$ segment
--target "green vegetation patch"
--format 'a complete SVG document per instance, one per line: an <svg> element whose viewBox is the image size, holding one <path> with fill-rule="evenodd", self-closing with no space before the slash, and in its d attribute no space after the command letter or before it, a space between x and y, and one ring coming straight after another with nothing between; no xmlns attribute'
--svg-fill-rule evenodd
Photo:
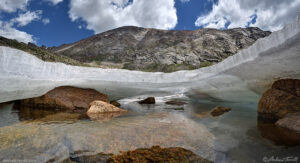
<svg viewBox="0 0 300 163"><path fill-rule="evenodd" d="M191 70L199 68L196 66L184 63L182 64L171 64L169 65L165 64L153 63L146 66L146 67L142 69L142 71L149 72L173 72L181 70Z"/></svg>

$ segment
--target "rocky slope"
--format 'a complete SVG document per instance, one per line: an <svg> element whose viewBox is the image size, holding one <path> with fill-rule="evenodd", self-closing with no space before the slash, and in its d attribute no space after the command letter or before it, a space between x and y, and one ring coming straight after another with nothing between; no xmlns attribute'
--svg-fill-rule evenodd
<svg viewBox="0 0 300 163"><path fill-rule="evenodd" d="M168 72L185 69L193 69L208 66L218 62L236 53L241 49L246 48L254 43L257 39L268 36L270 32L261 30L258 28L238 28L226 30L206 29L201 29L192 31L159 30L127 26L104 32L71 44L65 44L59 47L52 47L47 49L53 52L66 56L79 61L93 65L98 65L135 70L152 71L161 71Z"/></svg>
<svg viewBox="0 0 300 163"><path fill-rule="evenodd" d="M5 46L25 51L45 61L52 62L60 62L71 65L84 66L90 66L86 64L83 64L80 62L76 60L69 58L69 57L53 53L47 50L45 46L39 47L32 43L25 44L25 43L10 39L0 36L0 46Z"/></svg>

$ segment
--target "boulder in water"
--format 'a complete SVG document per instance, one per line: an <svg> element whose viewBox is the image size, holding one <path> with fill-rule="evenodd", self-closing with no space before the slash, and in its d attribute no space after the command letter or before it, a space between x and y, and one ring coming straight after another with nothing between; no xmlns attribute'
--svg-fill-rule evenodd
<svg viewBox="0 0 300 163"><path fill-rule="evenodd" d="M29 106L33 108L37 108L58 109L65 110L73 112L86 112L89 107L91 102L96 100L100 100L105 102L109 102L108 96L97 91L93 89L89 89L79 88L68 86L62 86L54 89L48 92L44 95L39 97L21 100L21 105L24 105Z"/></svg>
<svg viewBox="0 0 300 163"><path fill-rule="evenodd" d="M115 106L111 104L101 101L93 101L91 104L90 108L88 109L87 114L93 114L104 113L121 112L127 112L127 110L122 109Z"/></svg>
<svg viewBox="0 0 300 163"><path fill-rule="evenodd" d="M226 112L228 112L232 109L229 108L218 106L216 107L215 108L211 110L210 114L213 116L219 116L225 113Z"/></svg>
<svg viewBox="0 0 300 163"><path fill-rule="evenodd" d="M183 105L188 103L180 101L171 100L169 101L167 101L166 104L171 105Z"/></svg>
<svg viewBox="0 0 300 163"><path fill-rule="evenodd" d="M139 101L139 104L155 104L155 98L153 97L149 97L143 100Z"/></svg>
<svg viewBox="0 0 300 163"><path fill-rule="evenodd" d="M300 80L296 79L283 79L277 81L273 83L272 88L271 88L264 93L261 98L258 105L258 114L260 119L265 120L277 121L278 119L283 118L286 114L290 113L299 112L300 110Z"/></svg>
<svg viewBox="0 0 300 163"><path fill-rule="evenodd" d="M88 111L87 110L87 114L90 119L100 121L104 121L109 120L115 117L117 117L127 112L129 112L128 111L117 107L111 104L101 101L93 101Z"/></svg>
<svg viewBox="0 0 300 163"><path fill-rule="evenodd" d="M290 113L288 114L283 118L277 121L276 124L277 125L281 127L284 127L294 131L298 133L300 133L300 112L296 113Z"/></svg>
<svg viewBox="0 0 300 163"><path fill-rule="evenodd" d="M264 121L258 120L257 125L257 127L261 134L261 136L265 138L270 140L277 145L292 146L296 146L300 145L300 133L298 133L286 127L282 127L276 124Z"/></svg>

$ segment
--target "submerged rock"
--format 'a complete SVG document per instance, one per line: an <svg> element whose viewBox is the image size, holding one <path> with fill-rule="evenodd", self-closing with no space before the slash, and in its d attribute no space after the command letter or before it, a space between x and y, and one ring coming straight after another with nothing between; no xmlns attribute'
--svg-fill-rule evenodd
<svg viewBox="0 0 300 163"><path fill-rule="evenodd" d="M277 145L294 146L300 145L300 133L298 133L285 127L282 127L273 123L258 120L257 125L257 127L261 134L261 136L272 141L273 142Z"/></svg>
<svg viewBox="0 0 300 163"><path fill-rule="evenodd" d="M265 120L270 120L275 121L279 119L284 117L286 114L290 113L299 112L300 110L300 80L296 79L283 79L277 81L273 83L272 88L271 88L264 93L261 98L258 105L258 114L260 119Z"/></svg>
<svg viewBox="0 0 300 163"><path fill-rule="evenodd" d="M91 102L95 100L100 100L105 102L109 102L108 96L97 91L93 89L89 89L79 88L68 86L62 86L54 89L48 92L44 95L39 97L21 100L21 105L26 105L35 108L36 108L59 109L74 112L86 112L89 107Z"/></svg>
<svg viewBox="0 0 300 163"><path fill-rule="evenodd" d="M200 162L207 163L212 162L197 155L190 151L180 147L178 147L162 148L158 146L154 146L151 148L145 148L137 149L133 151L123 152L119 155L115 155L108 159L108 162L145 162L149 163L154 162L179 162L177 163L186 162Z"/></svg>
<svg viewBox="0 0 300 163"><path fill-rule="evenodd" d="M218 106L216 107L215 108L211 110L210 114L213 116L219 116L225 113L226 112L228 112L232 109L229 108Z"/></svg>
<svg viewBox="0 0 300 163"><path fill-rule="evenodd" d="M113 118L120 116L125 113L127 112L111 112L109 113L104 113L92 114L88 114L86 115L90 118L89 119L100 122L105 121L111 120Z"/></svg>
<svg viewBox="0 0 300 163"><path fill-rule="evenodd" d="M155 98L153 97L149 97L145 99L138 102L140 104L155 104Z"/></svg>
<svg viewBox="0 0 300 163"><path fill-rule="evenodd" d="M277 125L281 127L284 127L294 131L300 133L300 112L296 113L290 113L288 114L283 118L277 121L276 124Z"/></svg>
<svg viewBox="0 0 300 163"><path fill-rule="evenodd" d="M188 103L180 101L170 100L172 101L167 101L166 104L171 105L183 105Z"/></svg>
<svg viewBox="0 0 300 163"><path fill-rule="evenodd" d="M179 147L162 148L159 146L154 146L150 148L140 148L132 151L122 152L118 155L100 153L95 155L85 156L71 157L62 162L68 163L71 162L83 163L88 162L98 162L102 163L106 162L111 163L118 163L122 162L126 163L129 162L133 163L137 163L144 162L142 163L164 162L169 162L176 163L189 162L210 163L212 162L206 159L205 159L186 149Z"/></svg>
<svg viewBox="0 0 300 163"><path fill-rule="evenodd" d="M109 103L117 107L120 107L122 105L118 102L116 101L112 101Z"/></svg>

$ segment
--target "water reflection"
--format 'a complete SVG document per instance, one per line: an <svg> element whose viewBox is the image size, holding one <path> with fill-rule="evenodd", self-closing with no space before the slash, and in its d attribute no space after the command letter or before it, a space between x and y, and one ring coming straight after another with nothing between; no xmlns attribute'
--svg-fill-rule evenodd
<svg viewBox="0 0 300 163"><path fill-rule="evenodd" d="M30 122L34 121L36 122L55 123L67 123L74 122L78 120L84 119L88 119L88 116L84 114L75 113L61 112L56 110L52 110L40 108L33 108L26 106L22 105L18 102L15 102L13 106L13 110L18 114L19 121L26 121Z"/></svg>
<svg viewBox="0 0 300 163"><path fill-rule="evenodd" d="M277 145L294 146L300 145L300 133L298 133L289 129L278 126L273 123L265 122L261 120L258 120L257 123L257 127L261 134L261 136L272 141Z"/></svg>

